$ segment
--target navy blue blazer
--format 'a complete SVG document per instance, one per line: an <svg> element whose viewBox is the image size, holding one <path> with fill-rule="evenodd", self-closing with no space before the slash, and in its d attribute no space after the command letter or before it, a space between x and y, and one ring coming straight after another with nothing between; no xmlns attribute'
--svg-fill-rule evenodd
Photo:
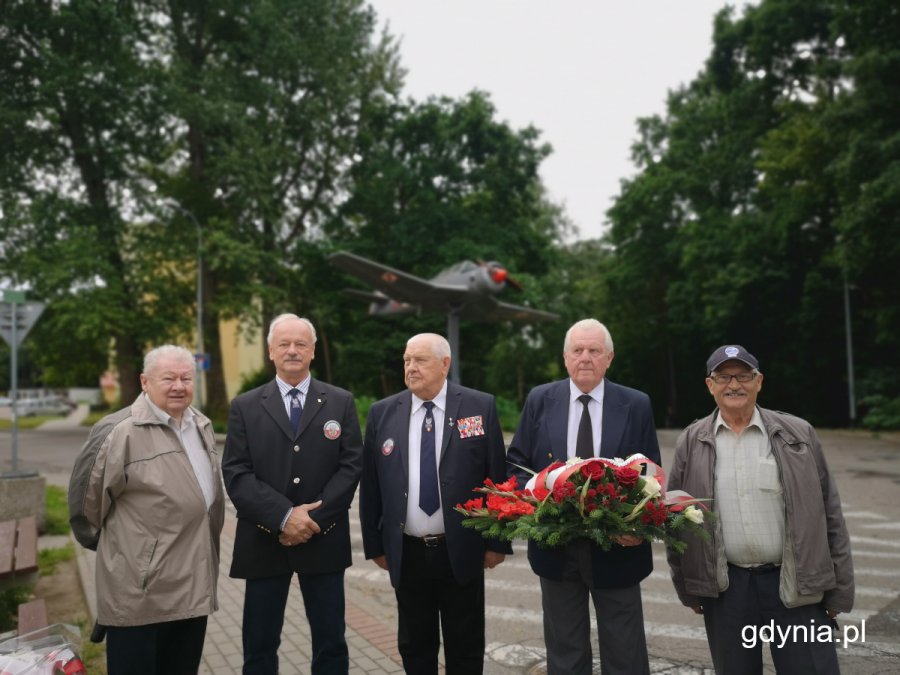
<svg viewBox="0 0 900 675"><path fill-rule="evenodd" d="M231 404L222 467L226 490L237 510L237 527L230 577L254 579L296 572L315 574L337 572L351 565L349 511L362 469L362 439L352 393L312 378L297 433L293 433L283 399L275 380L233 399ZM281 522L290 507L319 500L324 503L309 514L322 530L306 543L286 548L278 542Z"/></svg>
<svg viewBox="0 0 900 675"><path fill-rule="evenodd" d="M482 485L487 476L498 482L505 480L505 446L493 396L448 382L446 409L438 473L447 547L454 577L461 585L483 573L484 550L512 553L510 544L482 538L480 534L461 525L462 516L453 510L456 505L480 496L472 490ZM373 404L368 415L365 432L363 473L360 494L360 515L366 559L386 555L392 585L397 588L400 582L404 526L407 513L409 460L408 441L412 399L411 391L406 390ZM481 416L484 435L463 438L457 425L459 420Z"/></svg>
<svg viewBox="0 0 900 675"><path fill-rule="evenodd" d="M540 471L553 462L567 460L567 436L570 392L569 378L535 387L528 395L517 430L508 452L510 475L516 475L521 487L532 475L515 468L514 464ZM643 392L616 384L606 378L604 390L600 456L626 458L630 454L641 453L658 464L661 460L649 397ZM638 583L652 572L652 558L650 544L646 542L636 547L613 546L607 553L595 545L592 550L593 582L597 588L623 588ZM561 550L543 549L529 541L528 555L533 571L540 576L554 580L561 580L565 558Z"/></svg>

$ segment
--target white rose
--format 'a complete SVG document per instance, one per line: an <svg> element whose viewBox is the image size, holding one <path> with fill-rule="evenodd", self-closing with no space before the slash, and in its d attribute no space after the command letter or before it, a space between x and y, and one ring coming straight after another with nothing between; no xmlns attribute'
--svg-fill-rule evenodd
<svg viewBox="0 0 900 675"><path fill-rule="evenodd" d="M702 510L698 509L694 505L689 505L683 512L685 518L698 525L703 523L704 519L704 515Z"/></svg>
<svg viewBox="0 0 900 675"><path fill-rule="evenodd" d="M649 476L643 478L642 493L646 496L650 498L656 497L661 492L661 487L659 483L655 478Z"/></svg>

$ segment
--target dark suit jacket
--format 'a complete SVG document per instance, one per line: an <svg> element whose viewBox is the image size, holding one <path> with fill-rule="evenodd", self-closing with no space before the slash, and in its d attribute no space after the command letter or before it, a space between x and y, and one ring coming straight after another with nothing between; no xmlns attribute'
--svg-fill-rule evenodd
<svg viewBox="0 0 900 675"><path fill-rule="evenodd" d="M226 489L237 510L238 521L230 576L238 578L263 578L292 572L313 573L337 572L351 565L348 512L360 477L362 461L361 434L352 394L312 378L296 438L293 434L283 400L274 380L234 399L231 405L222 468ZM290 507L319 500L324 503L309 514L321 529L309 542L291 547L282 546L277 540L282 520ZM333 438L336 425L340 424L340 434Z"/></svg>
<svg viewBox="0 0 900 675"><path fill-rule="evenodd" d="M487 476L500 483L505 479L505 447L493 396L448 382L445 421L438 472L447 546L454 577L459 583L465 583L483 572L483 558L486 549L507 553L512 552L510 544L482 538L480 534L461 525L462 516L453 510L456 505L480 496L472 490L482 485ZM407 390L375 403L368 413L364 446L364 467L361 487L360 514L366 559L386 555L392 584L396 588L400 583L403 536L407 510L409 458L408 441L412 394ZM481 415L485 435L462 438L457 426L458 420Z"/></svg>
<svg viewBox="0 0 900 675"><path fill-rule="evenodd" d="M509 448L510 475L516 475L522 487L531 475L515 468L514 464L539 471L553 462L567 460L567 437L570 389L569 379L537 386L528 395L515 436ZM661 461L649 397L645 393L605 380L600 452L603 457L625 457L640 452L659 465ZM613 546L607 553L597 546L593 547L592 556L594 585L600 588L619 588L634 585L650 574L652 567L650 543L634 547ZM561 580L563 571L564 556L561 550L543 549L529 541L529 560L535 573L548 579Z"/></svg>

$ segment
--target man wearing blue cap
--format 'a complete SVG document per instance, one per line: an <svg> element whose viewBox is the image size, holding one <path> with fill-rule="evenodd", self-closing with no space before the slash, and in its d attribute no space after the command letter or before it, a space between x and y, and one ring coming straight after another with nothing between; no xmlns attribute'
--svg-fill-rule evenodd
<svg viewBox="0 0 900 675"><path fill-rule="evenodd" d="M755 405L763 380L757 359L740 345L727 345L717 348L707 361L706 386L718 405L714 412L686 428L678 440L666 490L683 490L698 497L712 497L717 518L706 525L710 538L689 537L685 553L667 552L675 588L683 604L703 615L716 674L757 675L762 673L762 641L769 641L777 673L838 674L839 670L831 626L837 613L850 611L855 596L850 543L837 488L826 463L819 440L811 424L797 417ZM763 627L772 633L772 640L765 639Z"/></svg>

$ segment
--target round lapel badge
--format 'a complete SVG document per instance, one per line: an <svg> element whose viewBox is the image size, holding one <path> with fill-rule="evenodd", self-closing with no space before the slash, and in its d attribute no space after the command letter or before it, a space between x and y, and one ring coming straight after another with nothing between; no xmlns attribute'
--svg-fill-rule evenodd
<svg viewBox="0 0 900 675"><path fill-rule="evenodd" d="M392 438L387 438L389 439L385 440L382 446L382 454L385 456L389 456L392 452L394 448L394 442Z"/></svg>
<svg viewBox="0 0 900 675"><path fill-rule="evenodd" d="M334 440L340 437L341 433L341 425L335 420L329 420L324 424L323 430L325 437L330 440Z"/></svg>

